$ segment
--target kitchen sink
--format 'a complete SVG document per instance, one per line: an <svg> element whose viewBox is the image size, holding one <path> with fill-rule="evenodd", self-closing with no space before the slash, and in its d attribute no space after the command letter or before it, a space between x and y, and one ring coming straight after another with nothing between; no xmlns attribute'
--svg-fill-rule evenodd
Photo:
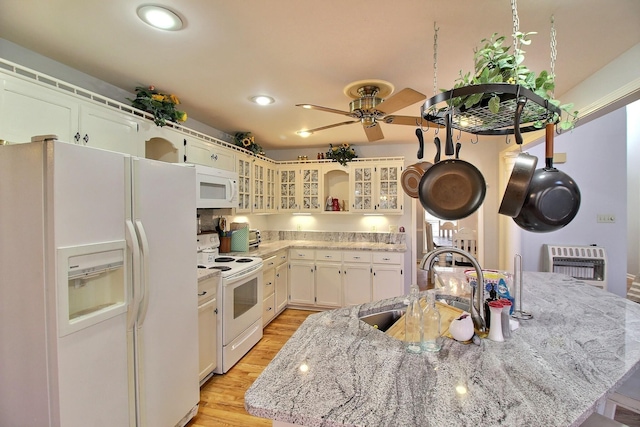
<svg viewBox="0 0 640 427"><path fill-rule="evenodd" d="M379 330L385 332L399 320L404 314L406 310L404 309L393 309L367 315L360 316L359 319ZM469 312L469 300L466 298L448 295L436 295L436 300L440 302L445 302L451 306Z"/></svg>
<svg viewBox="0 0 640 427"><path fill-rule="evenodd" d="M390 327L394 324L404 315L405 311L404 309L397 309L395 310L390 310L368 315L360 317L360 321L361 320L375 328L383 332L387 331Z"/></svg>

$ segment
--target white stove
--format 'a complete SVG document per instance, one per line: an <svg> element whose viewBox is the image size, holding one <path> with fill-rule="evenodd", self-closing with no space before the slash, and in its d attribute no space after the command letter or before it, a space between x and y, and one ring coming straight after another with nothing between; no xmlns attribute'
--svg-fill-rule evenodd
<svg viewBox="0 0 640 427"><path fill-rule="evenodd" d="M221 277L230 279L238 275L243 275L249 273L262 267L262 259L258 257L236 256L227 255L227 254L220 255L219 252L220 241L217 233L208 233L199 235L197 239L198 261L197 268L210 269L217 269L221 271Z"/></svg>
<svg viewBox="0 0 640 427"><path fill-rule="evenodd" d="M221 273L221 284L217 295L220 302L217 324L218 337L217 350L218 359L217 368L213 371L218 374L224 374L244 356L262 337L262 310L263 294L262 273L263 261L260 257L233 256L219 253L220 240L217 233L205 233L197 236L198 263L197 267L205 269L219 269Z"/></svg>

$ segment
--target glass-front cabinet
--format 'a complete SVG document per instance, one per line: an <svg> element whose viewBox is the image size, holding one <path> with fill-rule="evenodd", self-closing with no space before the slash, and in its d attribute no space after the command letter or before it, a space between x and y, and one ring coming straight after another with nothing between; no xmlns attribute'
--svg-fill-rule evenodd
<svg viewBox="0 0 640 427"><path fill-rule="evenodd" d="M401 176L403 163L399 161L386 161L382 162L353 162L350 164L351 170L350 179L351 199L351 209L355 212L361 212L402 213L402 207Z"/></svg>
<svg viewBox="0 0 640 427"><path fill-rule="evenodd" d="M236 213L251 213L251 176L253 159L250 155L238 154L237 171L239 176L238 183L238 206L236 209Z"/></svg>
<svg viewBox="0 0 640 427"><path fill-rule="evenodd" d="M321 191L322 175L320 165L292 164L281 165L279 169L278 187L279 191L279 212L317 212L322 211L323 204Z"/></svg>

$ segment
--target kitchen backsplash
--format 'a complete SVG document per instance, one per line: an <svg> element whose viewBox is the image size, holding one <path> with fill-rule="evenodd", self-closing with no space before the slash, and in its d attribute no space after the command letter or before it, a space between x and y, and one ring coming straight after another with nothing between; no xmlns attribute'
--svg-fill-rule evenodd
<svg viewBox="0 0 640 427"><path fill-rule="evenodd" d="M406 243L406 233L400 233L359 232L335 232L313 231L288 231L266 230L260 230L262 241L294 240L317 241L354 242L365 242L395 244L402 244Z"/></svg>

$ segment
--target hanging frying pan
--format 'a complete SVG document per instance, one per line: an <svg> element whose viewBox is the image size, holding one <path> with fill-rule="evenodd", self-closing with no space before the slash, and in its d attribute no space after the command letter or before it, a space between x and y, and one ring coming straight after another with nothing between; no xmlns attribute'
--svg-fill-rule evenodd
<svg viewBox="0 0 640 427"><path fill-rule="evenodd" d="M433 163L427 162L420 162L408 166L402 173L401 180L402 187L406 194L413 198L418 198L418 191L421 178L425 171L431 167ZM423 157L424 146L423 133L420 127L416 129L416 134L419 144L419 149L417 155L418 159L422 159ZM436 143L438 155L436 156L439 158L440 145Z"/></svg>
<svg viewBox="0 0 640 427"><path fill-rule="evenodd" d="M528 190L536 168L538 159L534 156L520 152L515 161L509 181L507 184L498 213L512 217L518 216L527 196ZM526 102L526 98L520 98L517 104L514 121L514 133L517 144L521 147L523 142L520 130L520 117Z"/></svg>
<svg viewBox="0 0 640 427"><path fill-rule="evenodd" d="M466 217L475 212L482 203L486 193L486 184L483 176L475 166L465 161L458 159L449 159L436 163L424 173L421 179L419 189L419 199L424 209L432 215L444 220L458 220ZM454 155L451 124L451 113L446 115L446 132L445 153L449 156Z"/></svg>
<svg viewBox="0 0 640 427"><path fill-rule="evenodd" d="M553 167L553 148L554 124L546 124L546 135L545 158L546 167L535 171L525 202L518 216L514 218L516 224L527 231L538 232L549 232L557 230L565 226L571 222L578 212L581 198L579 188L573 179L563 172Z"/></svg>

